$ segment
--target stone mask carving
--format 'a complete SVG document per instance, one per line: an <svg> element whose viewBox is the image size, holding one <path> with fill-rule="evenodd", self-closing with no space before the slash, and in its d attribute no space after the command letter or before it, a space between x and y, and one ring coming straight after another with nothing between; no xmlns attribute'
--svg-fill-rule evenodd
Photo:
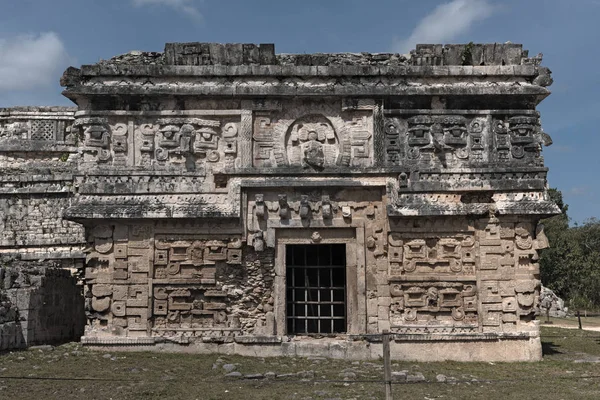
<svg viewBox="0 0 600 400"><path fill-rule="evenodd" d="M328 119L319 115L310 115L302 118L296 121L290 128L287 146L288 148L288 158L291 165L297 165L307 168L321 169L327 166L335 165L339 151L337 138L333 127Z"/></svg>

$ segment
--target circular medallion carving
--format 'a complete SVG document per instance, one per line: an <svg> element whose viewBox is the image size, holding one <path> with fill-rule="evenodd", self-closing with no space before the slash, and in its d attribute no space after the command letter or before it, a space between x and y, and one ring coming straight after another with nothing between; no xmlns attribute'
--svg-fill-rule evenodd
<svg viewBox="0 0 600 400"><path fill-rule="evenodd" d="M180 271L180 264L178 263L169 263L167 267L167 273L170 275L175 275L179 273Z"/></svg>
<svg viewBox="0 0 600 400"><path fill-rule="evenodd" d="M468 150L464 148L458 148L455 153L458 159L467 159L469 155Z"/></svg>
<svg viewBox="0 0 600 400"><path fill-rule="evenodd" d="M223 127L222 134L223 138L232 138L236 136L238 132L237 124L233 123L228 123Z"/></svg>
<svg viewBox="0 0 600 400"><path fill-rule="evenodd" d="M408 156L408 159L416 160L417 159L420 157L420 152L419 148L415 147L411 147L408 151L407 158Z"/></svg>
<svg viewBox="0 0 600 400"><path fill-rule="evenodd" d="M98 152L98 160L101 161L106 161L110 160L111 156L111 154L109 150L105 149L99 149Z"/></svg>
<svg viewBox="0 0 600 400"><path fill-rule="evenodd" d="M111 311L113 315L118 317L122 317L126 315L126 306L125 302L121 301L115 301L111 306Z"/></svg>
<svg viewBox="0 0 600 400"><path fill-rule="evenodd" d="M95 250L101 254L105 254L109 252L112 248L113 247L113 243L111 238L95 238L94 245Z"/></svg>
<svg viewBox="0 0 600 400"><path fill-rule="evenodd" d="M332 166L337 163L340 152L340 144L335 130L330 120L324 116L315 114L301 117L294 121L289 128L286 137L286 142L287 154L290 165L295 165L307 168L311 167L318 169L328 166Z"/></svg>
<svg viewBox="0 0 600 400"><path fill-rule="evenodd" d="M316 231L312 233L311 238L313 242L319 242L323 239L322 238L319 232Z"/></svg>
<svg viewBox="0 0 600 400"><path fill-rule="evenodd" d="M465 317L465 313L462 307L452 308L452 318L457 321L460 321L464 319Z"/></svg>
<svg viewBox="0 0 600 400"><path fill-rule="evenodd" d="M406 263L405 262L404 269L407 272L414 272L416 269L416 263L413 261L411 261Z"/></svg>
<svg viewBox="0 0 600 400"><path fill-rule="evenodd" d="M216 151L210 151L207 156L207 160L210 162L218 162L220 158L220 156L218 152Z"/></svg>
<svg viewBox="0 0 600 400"><path fill-rule="evenodd" d="M416 321L417 319L417 310L413 309L406 309L404 313L404 320L407 321Z"/></svg>
<svg viewBox="0 0 600 400"><path fill-rule="evenodd" d="M511 152L513 156L513 157L519 159L524 157L525 151L524 153L524 148L520 146L514 146L511 148Z"/></svg>
<svg viewBox="0 0 600 400"><path fill-rule="evenodd" d="M462 247L470 247L474 245L475 243L475 241L473 237L471 236L465 236L462 242Z"/></svg>
<svg viewBox="0 0 600 400"><path fill-rule="evenodd" d="M158 300L165 300L168 298L168 294L165 288L161 287L159 287L154 289L154 298Z"/></svg>
<svg viewBox="0 0 600 400"><path fill-rule="evenodd" d="M462 271L462 265L460 261L455 259L451 259L450 262L450 268L452 272L456 272L457 273Z"/></svg>
<svg viewBox="0 0 600 400"><path fill-rule="evenodd" d="M157 161L166 161L168 158L168 150L161 148L157 148L155 151L155 156Z"/></svg>

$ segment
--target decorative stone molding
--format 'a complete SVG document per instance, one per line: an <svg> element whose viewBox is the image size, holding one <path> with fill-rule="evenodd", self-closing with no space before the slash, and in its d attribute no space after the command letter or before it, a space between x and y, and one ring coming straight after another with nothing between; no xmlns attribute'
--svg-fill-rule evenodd
<svg viewBox="0 0 600 400"><path fill-rule="evenodd" d="M156 346L182 344L201 349L279 349L280 353L300 354L315 345L328 346L327 354L374 356L362 341L387 329L396 335L391 347L408 358L425 357L411 345L429 343L440 357L464 360L466 353L477 359L489 349L498 360L539 359L539 332L535 317L539 301L538 250L549 245L537 221L560 211L546 194L546 170L540 149L552 141L542 129L536 105L549 94L550 72L518 44L418 45L409 57L391 53L275 54L274 45L190 43L167 44L164 53L133 52L97 64L68 69L62 79L66 96L81 106L81 110L52 108L0 109L0 193L0 243L4 251L21 252L24 257L86 258L84 276L88 324L84 344ZM287 257L290 246L318 256L294 265ZM308 322L333 306L340 322ZM305 321L305 330L325 337L307 339L292 319ZM300 287L291 283L296 266L304 275ZM312 315L287 313L296 305ZM326 248L339 260L327 260ZM320 282L336 277L336 285ZM507 353L507 346L522 350Z"/></svg>

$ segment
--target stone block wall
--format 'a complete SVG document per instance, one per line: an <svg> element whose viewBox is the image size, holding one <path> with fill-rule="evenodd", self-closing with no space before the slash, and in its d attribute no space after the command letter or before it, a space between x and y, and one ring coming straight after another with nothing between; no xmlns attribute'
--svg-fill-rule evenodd
<svg viewBox="0 0 600 400"><path fill-rule="evenodd" d="M80 339L85 325L84 303L81 288L69 270L61 268L60 262L48 262L22 261L11 259L1 260L0 273L0 350L28 347L32 345L54 343Z"/></svg>
<svg viewBox="0 0 600 400"><path fill-rule="evenodd" d="M76 140L71 131L75 109L64 107L17 107L6 109L0 109L0 254L17 254L24 259L61 259L70 260L73 267L83 257L82 248L84 241L84 232L82 226L76 223L62 219L63 212L68 206L73 193L72 183L77 151Z"/></svg>
<svg viewBox="0 0 600 400"><path fill-rule="evenodd" d="M60 83L79 109L24 108L0 110L0 223L4 229L0 241L0 253L19 253L22 259L56 259L84 270L85 308L89 322L83 342L98 345L155 345L171 342L194 346L199 351L286 354L316 353L333 356L376 357L379 351L365 342L389 329L399 358L424 358L418 348L431 345L438 359L539 359L541 350L535 310L539 302L539 270L536 251L548 245L537 221L558 211L548 196L542 146L551 144L535 108L549 93L550 71L516 44L420 45L410 54L276 54L273 45L197 43L166 44L165 53L132 53L66 71ZM336 248L336 285L332 265L295 264L286 257L297 249L308 252ZM310 282L308 271L296 286L295 270L330 270L331 286ZM308 306L332 315L309 315L290 310ZM331 319L330 332L310 321ZM511 347L520 351L511 356L501 349ZM305 330L297 329L294 320L304 320ZM296 290L306 290L303 301Z"/></svg>
<svg viewBox="0 0 600 400"><path fill-rule="evenodd" d="M112 335L118 337L145 337L151 331L153 336L184 340L190 337L200 340L221 342L231 341L236 334L274 334L273 311L274 304L273 291L274 270L273 251L255 252L253 248L242 245L239 234L228 234L226 225L212 225L213 233L199 234L195 232L206 230L207 225L171 222L158 224L114 224L97 226L90 230L89 240L91 250L85 272L86 294L86 310L90 323L87 334L93 336Z"/></svg>

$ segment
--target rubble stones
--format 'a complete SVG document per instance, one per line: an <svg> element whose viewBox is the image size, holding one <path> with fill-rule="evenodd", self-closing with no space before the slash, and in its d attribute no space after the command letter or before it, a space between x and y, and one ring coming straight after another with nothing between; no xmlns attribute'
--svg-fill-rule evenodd
<svg viewBox="0 0 600 400"><path fill-rule="evenodd" d="M396 66L419 65L446 66L462 66L468 61L470 65L517 65L537 62L528 57L528 52L523 50L520 44L497 44L445 45L417 45L416 49L405 55L394 53L324 53L302 54L275 54L274 45L200 43L167 43L164 53L154 52L133 51L100 62L99 65L123 64L128 65L279 65L314 66L346 65L350 66L363 65L391 65ZM472 55L468 60L464 56L467 51Z"/></svg>
<svg viewBox="0 0 600 400"><path fill-rule="evenodd" d="M568 313L568 309L565 305L563 300L556 295L552 290L546 287L542 286L540 292L540 316L541 318L545 317L548 311L551 317L561 318L565 318Z"/></svg>
<svg viewBox="0 0 600 400"><path fill-rule="evenodd" d="M411 373L406 376L406 381L410 383L421 382L425 381L425 377L424 377L423 373L419 372L413 372L415 373Z"/></svg>
<svg viewBox="0 0 600 400"><path fill-rule="evenodd" d="M255 374L248 374L244 375L244 378L247 379L254 380L259 379L263 379L266 377L262 374L259 373Z"/></svg>
<svg viewBox="0 0 600 400"><path fill-rule="evenodd" d="M70 272L60 268L60 264L53 262L25 261L13 258L1 257L0 265L0 350L20 348L37 345L33 348L44 352L52 350L52 346L43 343L51 343L77 339L81 336L85 322L83 311L83 300L80 290Z"/></svg>
<svg viewBox="0 0 600 400"><path fill-rule="evenodd" d="M222 367L225 371L230 372L236 369L236 366L233 364L224 364Z"/></svg>
<svg viewBox="0 0 600 400"><path fill-rule="evenodd" d="M400 371L392 371L391 376L392 380L395 381L403 382L407 380L407 377L408 371L404 370Z"/></svg>

